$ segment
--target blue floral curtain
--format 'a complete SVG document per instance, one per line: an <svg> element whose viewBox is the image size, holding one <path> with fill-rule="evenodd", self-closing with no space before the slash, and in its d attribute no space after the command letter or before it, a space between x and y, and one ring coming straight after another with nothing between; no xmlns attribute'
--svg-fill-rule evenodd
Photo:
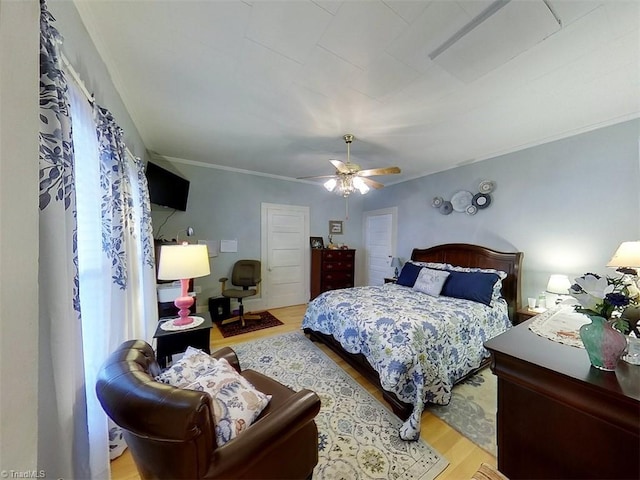
<svg viewBox="0 0 640 480"><path fill-rule="evenodd" d="M87 452L89 443L87 431L81 313L79 298L79 279L77 246L76 199L74 187L74 161L69 99L67 83L59 61L61 37L52 24L53 18L47 10L45 2L41 1L40 76L40 141L39 158L40 180L39 203L40 207L39 296L40 328L38 466L52 476L68 478L90 478Z"/></svg>
<svg viewBox="0 0 640 480"><path fill-rule="evenodd" d="M102 247L104 252L111 261L113 266L112 281L122 289L126 289L128 282L128 276L126 246L128 242L126 237L140 237L141 244L142 263L150 268L154 268L152 232L149 197L144 168L140 160L136 158L127 159L122 130L115 122L111 113L105 108L97 106L95 112L100 164L100 172L102 196L101 210L102 222ZM132 185L132 179L136 179L137 193ZM136 214L135 205L140 204L140 212Z"/></svg>

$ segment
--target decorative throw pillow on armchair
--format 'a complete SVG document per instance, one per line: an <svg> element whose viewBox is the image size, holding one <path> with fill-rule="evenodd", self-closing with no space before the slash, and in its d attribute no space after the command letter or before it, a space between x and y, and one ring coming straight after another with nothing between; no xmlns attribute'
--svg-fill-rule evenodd
<svg viewBox="0 0 640 480"><path fill-rule="evenodd" d="M179 388L206 392L212 397L213 403L217 446L223 445L249 427L271 400L271 395L267 395L255 389L253 385L243 377L224 359L215 359L204 352L195 348L189 347L182 358L155 378L158 381Z"/></svg>

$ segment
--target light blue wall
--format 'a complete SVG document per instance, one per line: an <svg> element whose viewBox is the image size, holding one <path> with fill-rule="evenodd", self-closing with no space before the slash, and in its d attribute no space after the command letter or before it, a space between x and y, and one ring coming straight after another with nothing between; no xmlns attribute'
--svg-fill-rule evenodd
<svg viewBox="0 0 640 480"><path fill-rule="evenodd" d="M550 273L569 274L571 279L588 271L606 273L605 265L622 241L640 239L640 164L638 148L640 121L634 120L528 149L387 187L378 196L365 199L365 211L398 206L398 254L404 259L409 258L413 247L425 247L448 242L474 243L506 251L524 251L522 298L535 295L545 288ZM477 184L484 179L494 180L497 186L491 206L472 216L455 212L446 217L430 206L434 195L449 199L459 190L477 191Z"/></svg>
<svg viewBox="0 0 640 480"><path fill-rule="evenodd" d="M177 232L190 226L194 228L195 234L189 241L204 239L219 241L223 239L238 239L238 253L221 253L212 260L212 275L196 280L196 285L202 287L202 292L198 297L198 305L206 304L208 297L218 295L220 291L219 277L230 275L231 267L236 260L243 258L261 258L261 204L266 203L310 207L310 236L323 236L326 245L329 220L343 220L344 235L334 237L334 241L358 248L361 240L362 198L358 193L349 199L349 219L345 219L346 207L344 199L328 192L320 185L299 182L183 163L174 162L172 169L191 182L187 211L177 212L152 205L152 215L155 238L175 239ZM186 239L184 231L180 236L180 240Z"/></svg>

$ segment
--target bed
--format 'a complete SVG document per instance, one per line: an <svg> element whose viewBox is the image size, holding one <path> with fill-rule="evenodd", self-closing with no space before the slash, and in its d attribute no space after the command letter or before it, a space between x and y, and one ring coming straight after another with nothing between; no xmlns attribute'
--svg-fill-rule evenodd
<svg viewBox="0 0 640 480"><path fill-rule="evenodd" d="M419 437L422 411L427 403L445 404L449 402L453 385L487 365L490 357L483 345L484 341L506 330L511 326L520 302L519 276L523 253L506 253L471 244L446 244L424 249L413 249L410 268L427 267L429 271L445 269L450 272L476 272L478 268L486 272L505 272L494 286L492 299L483 303L462 298L427 295L407 286L390 283L380 286L359 287L325 292L311 301L303 319L302 327L312 340L322 342L337 353L366 378L379 387L385 400L390 403L393 410L404 422L400 430L400 438L413 441ZM406 264L400 277L405 273Z"/></svg>

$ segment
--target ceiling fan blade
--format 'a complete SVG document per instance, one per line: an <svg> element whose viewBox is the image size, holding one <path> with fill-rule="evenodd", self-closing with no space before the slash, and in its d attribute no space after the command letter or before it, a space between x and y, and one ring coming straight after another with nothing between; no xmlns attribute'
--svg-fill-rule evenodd
<svg viewBox="0 0 640 480"><path fill-rule="evenodd" d="M331 178L336 178L336 177L335 173L334 175L326 175L312 176L298 177L295 179L312 179Z"/></svg>
<svg viewBox="0 0 640 480"><path fill-rule="evenodd" d="M393 166L395 167L389 167L370 169L362 170L358 172L358 175L364 177L380 175L397 174L401 173L401 168Z"/></svg>
<svg viewBox="0 0 640 480"><path fill-rule="evenodd" d="M369 186L376 189L380 189L384 187L384 185L383 184L368 178L362 177L361 176L361 180Z"/></svg>
<svg viewBox="0 0 640 480"><path fill-rule="evenodd" d="M330 162L336 169L339 173L349 173L349 168L342 162L338 160L332 159L331 158Z"/></svg>

